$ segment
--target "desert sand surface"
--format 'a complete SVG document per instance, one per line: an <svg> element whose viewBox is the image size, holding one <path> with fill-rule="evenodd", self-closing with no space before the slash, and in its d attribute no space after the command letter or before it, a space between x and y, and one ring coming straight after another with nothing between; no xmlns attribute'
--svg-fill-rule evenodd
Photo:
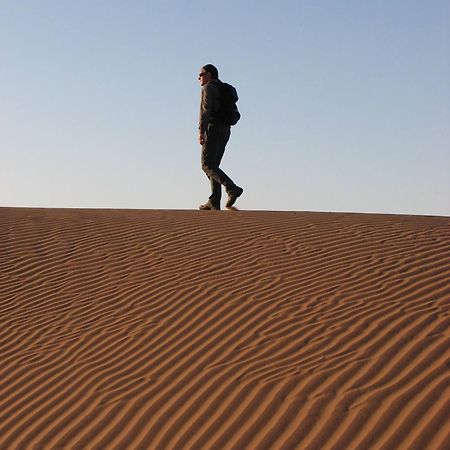
<svg viewBox="0 0 450 450"><path fill-rule="evenodd" d="M54 448L109 449L449 449L449 406L450 217L301 212L54 209L0 208L0 449Z"/></svg>

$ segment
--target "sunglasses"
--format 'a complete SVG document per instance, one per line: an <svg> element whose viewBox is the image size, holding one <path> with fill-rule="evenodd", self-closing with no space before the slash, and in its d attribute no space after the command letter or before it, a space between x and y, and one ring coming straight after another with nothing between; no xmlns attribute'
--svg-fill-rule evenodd
<svg viewBox="0 0 450 450"><path fill-rule="evenodd" d="M202 72L200 73L199 73L198 77L199 79L203 76L207 74L209 72Z"/></svg>

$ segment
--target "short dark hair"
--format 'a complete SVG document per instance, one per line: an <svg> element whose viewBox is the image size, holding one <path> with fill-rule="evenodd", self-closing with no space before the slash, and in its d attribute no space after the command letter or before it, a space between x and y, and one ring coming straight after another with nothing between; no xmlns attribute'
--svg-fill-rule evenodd
<svg viewBox="0 0 450 450"><path fill-rule="evenodd" d="M215 66L211 64L208 64L202 67L206 72L212 73L211 74L213 78L214 79L218 79L218 70Z"/></svg>

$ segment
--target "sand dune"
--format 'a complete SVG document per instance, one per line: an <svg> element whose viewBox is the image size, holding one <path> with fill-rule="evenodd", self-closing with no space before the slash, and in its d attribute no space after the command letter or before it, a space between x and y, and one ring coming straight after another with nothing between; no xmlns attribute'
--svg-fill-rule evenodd
<svg viewBox="0 0 450 450"><path fill-rule="evenodd" d="M323 213L224 211L97 210L0 208L0 448L297 449L449 449L448 420L450 265L450 218L434 217Z"/></svg>

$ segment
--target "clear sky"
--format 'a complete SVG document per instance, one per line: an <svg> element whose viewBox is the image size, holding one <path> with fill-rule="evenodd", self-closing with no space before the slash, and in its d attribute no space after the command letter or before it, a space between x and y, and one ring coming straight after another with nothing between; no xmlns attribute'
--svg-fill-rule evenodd
<svg viewBox="0 0 450 450"><path fill-rule="evenodd" d="M175 209L194 209L209 196L209 184L200 167L197 134L200 89L197 78L200 67L208 62L217 65L221 79L237 86L242 119L233 132L221 167L246 191L236 204L243 209L337 211L450 215L450 3L446 0L280 0L276 1L234 0L215 2L200 0L0 0L0 206L79 207Z"/></svg>

